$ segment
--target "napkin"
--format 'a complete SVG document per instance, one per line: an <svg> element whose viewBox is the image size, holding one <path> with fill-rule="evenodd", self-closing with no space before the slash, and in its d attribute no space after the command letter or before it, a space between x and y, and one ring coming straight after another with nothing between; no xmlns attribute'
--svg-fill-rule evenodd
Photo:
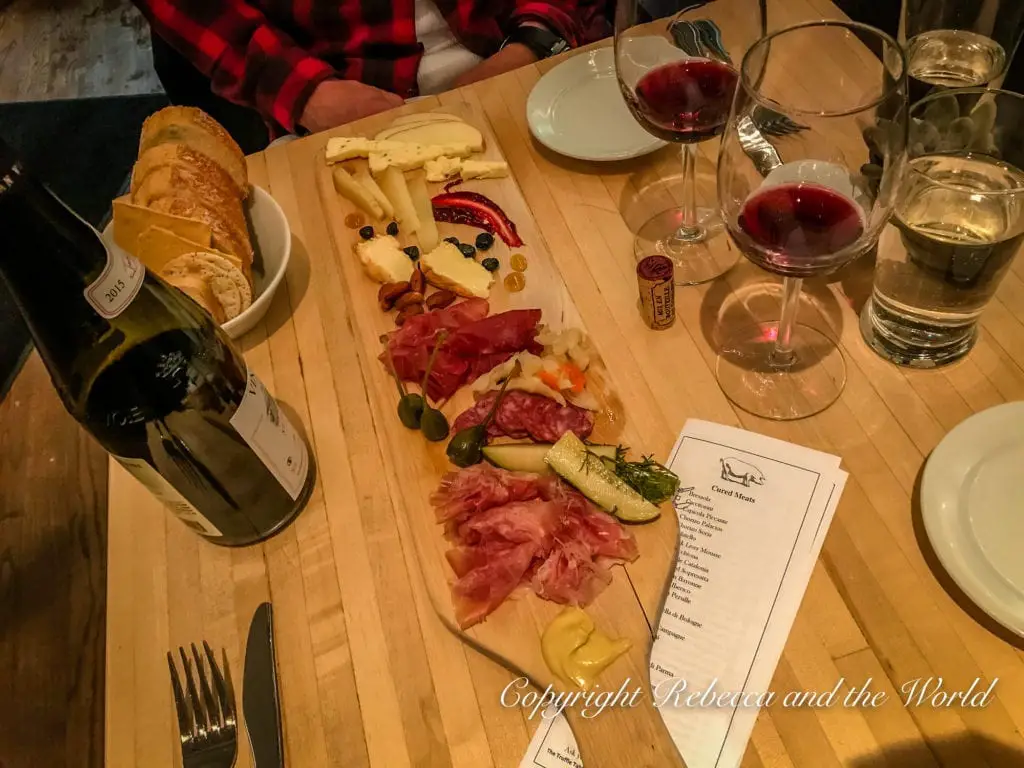
<svg viewBox="0 0 1024 768"><path fill-rule="evenodd" d="M739 765L847 479L838 457L739 429L697 420L688 420L666 463L680 478L680 489L673 502L680 525L680 545L676 564L655 635L650 662L651 695L689 768L734 768ZM519 768L583 767L569 725L561 714L547 710Z"/></svg>

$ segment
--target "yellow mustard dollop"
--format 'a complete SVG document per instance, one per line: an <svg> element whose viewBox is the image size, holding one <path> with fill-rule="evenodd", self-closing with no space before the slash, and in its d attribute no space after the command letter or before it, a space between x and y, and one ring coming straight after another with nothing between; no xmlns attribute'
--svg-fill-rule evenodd
<svg viewBox="0 0 1024 768"><path fill-rule="evenodd" d="M549 668L563 683L572 684L585 690L590 689L604 670L631 647L629 639L614 639L596 629L594 622L584 610L578 607L568 607L549 623L541 637L542 653Z"/></svg>

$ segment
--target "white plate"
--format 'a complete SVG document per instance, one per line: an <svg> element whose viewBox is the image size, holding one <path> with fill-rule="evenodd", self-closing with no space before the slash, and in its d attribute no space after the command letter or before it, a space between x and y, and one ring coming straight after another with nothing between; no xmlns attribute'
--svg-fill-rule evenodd
<svg viewBox="0 0 1024 768"><path fill-rule="evenodd" d="M253 301L249 308L221 326L230 338L235 339L252 329L264 317L283 278L290 258L291 242L290 228L286 217L276 200L267 192L254 184L246 204L246 214L253 239L253 246L262 257L264 270L262 274L253 272ZM108 244L113 244L112 224L108 224L101 235Z"/></svg>
<svg viewBox="0 0 1024 768"><path fill-rule="evenodd" d="M994 407L973 416L955 427L933 451L923 473L921 491L922 514L927 535L940 561L965 594L995 620L1019 635L1024 636L1024 431L1024 402L1013 402Z"/></svg>
<svg viewBox="0 0 1024 768"><path fill-rule="evenodd" d="M545 74L534 86L527 101L527 119L531 132L536 139L554 152L577 159L593 161L622 160L642 156L665 146L665 142L650 135L637 123L626 105L618 86L612 47L606 47L570 58Z"/></svg>

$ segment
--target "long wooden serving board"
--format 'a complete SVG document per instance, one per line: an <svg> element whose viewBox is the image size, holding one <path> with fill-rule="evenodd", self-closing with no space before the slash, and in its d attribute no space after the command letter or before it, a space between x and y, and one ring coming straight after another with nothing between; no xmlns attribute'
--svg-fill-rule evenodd
<svg viewBox="0 0 1024 768"><path fill-rule="evenodd" d="M540 637L548 623L564 608L530 594L512 597L482 623L464 631L457 626L450 597L450 583L455 579L443 555L448 547L428 500L444 473L454 469L445 456L446 442L430 444L420 433L408 430L397 420L397 389L377 357L382 349L379 336L395 329L393 315L381 312L377 300L378 285L366 276L352 248L360 236L343 221L356 207L336 193L322 152L315 155L314 175L334 252L310 252L312 274L344 291L350 322L362 348L358 350L362 375L372 406L375 428L385 457L389 460L386 479L402 506L412 541L403 543L414 548L432 604L440 619L466 642L518 674L528 677L540 690L561 687L542 658ZM656 522L630 527L639 545L640 558L625 568L614 568L612 584L587 608L599 629L613 636L630 638L633 649L604 672L597 691L644 690L633 707L605 708L598 717L582 716L583 704L568 712L587 768L606 766L668 766L682 763L660 717L647 694L649 653L658 609L675 557L678 530L675 516L669 508ZM464 188L485 194L499 204L516 225L525 245L511 250L498 239L489 254L498 258L502 264L490 296L491 314L515 308L541 308L543 323L553 329L584 327L514 178L469 181ZM456 113L483 133L486 143L483 159L502 159L500 148L484 115L466 105L442 110ZM624 420L598 437L620 439L638 454L644 450L644 437L629 422L629 404L624 403ZM528 259L525 290L512 294L502 286L512 252L522 253ZM366 119L331 134L374 136L393 116ZM479 231L467 226L438 223L442 238L453 234L470 243ZM450 421L473 400L466 387L443 408ZM399 234L403 245L415 244L415 238ZM431 185L432 195L440 191L441 185ZM608 372L614 387L615 371Z"/></svg>

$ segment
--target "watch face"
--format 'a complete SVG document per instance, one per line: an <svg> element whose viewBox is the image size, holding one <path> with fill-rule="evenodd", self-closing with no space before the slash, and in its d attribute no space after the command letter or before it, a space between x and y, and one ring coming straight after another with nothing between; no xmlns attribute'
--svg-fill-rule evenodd
<svg viewBox="0 0 1024 768"><path fill-rule="evenodd" d="M569 44L566 40L559 38L555 43L551 49L550 55L554 56L563 52L569 48Z"/></svg>

